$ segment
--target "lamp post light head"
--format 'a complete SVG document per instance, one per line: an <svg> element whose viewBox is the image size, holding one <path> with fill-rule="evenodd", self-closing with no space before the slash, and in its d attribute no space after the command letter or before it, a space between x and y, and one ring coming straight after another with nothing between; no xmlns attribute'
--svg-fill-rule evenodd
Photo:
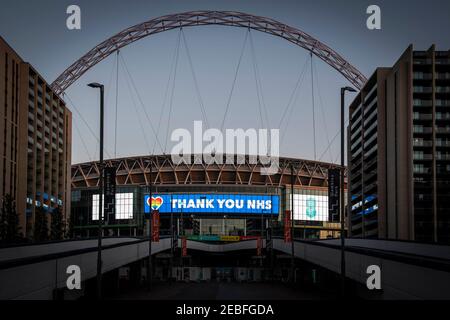
<svg viewBox="0 0 450 320"><path fill-rule="evenodd" d="M96 83L90 83L86 86L88 86L92 88L98 88L102 89L104 86L102 84Z"/></svg>
<svg viewBox="0 0 450 320"><path fill-rule="evenodd" d="M344 94L345 91L352 92L356 92L358 91L353 88L348 86L346 87L341 88L341 90Z"/></svg>

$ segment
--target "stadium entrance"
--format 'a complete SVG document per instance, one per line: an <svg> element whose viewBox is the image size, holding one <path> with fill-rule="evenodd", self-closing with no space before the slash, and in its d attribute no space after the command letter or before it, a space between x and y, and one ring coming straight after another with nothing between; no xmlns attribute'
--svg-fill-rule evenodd
<svg viewBox="0 0 450 320"><path fill-rule="evenodd" d="M160 233L165 234L172 234L171 225L174 225L173 230L175 234L198 240L213 241L238 241L243 237L259 235L263 235L269 220L278 218L280 202L280 196L276 194L260 194L192 193L168 193L147 195L144 198L144 212L148 217L151 212L160 215Z"/></svg>

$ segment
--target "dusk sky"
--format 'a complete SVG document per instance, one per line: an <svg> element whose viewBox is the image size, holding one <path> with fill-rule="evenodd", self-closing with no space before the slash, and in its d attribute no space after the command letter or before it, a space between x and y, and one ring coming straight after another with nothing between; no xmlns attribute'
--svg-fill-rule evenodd
<svg viewBox="0 0 450 320"><path fill-rule="evenodd" d="M369 78L376 67L391 66L411 43L418 50L425 50L435 43L438 50L450 50L450 0L410 1L277 1L249 0L205 1L183 0L173 1L113 0L109 1L45 0L36 1L14 0L0 0L0 35L50 83L70 65L99 43L128 27L167 14L196 10L230 10L268 17L304 31L332 48ZM310 58L308 52L284 40L267 34L251 31L263 94L263 101L267 108L269 124L261 122L254 70L254 61L250 42L246 44L225 128L281 128L281 155L314 160ZM124 48L121 54L130 72L139 94L155 128L160 124L160 144L166 145L166 133L178 128L193 129L193 121L203 119L186 49L182 40L180 46L179 57L172 100L171 96L173 81L169 86L169 96L163 104L180 32L174 30L145 38ZM221 125L247 30L239 28L216 26L184 28L193 67L210 126L217 128ZM73 163L98 159L98 143L76 110L80 112L91 128L98 134L98 92L85 86L92 81L104 83L106 88L106 138L107 158L114 156L115 86L115 70L116 56L112 55L89 71L68 89L66 102L73 115ZM325 152L329 143L339 131L339 88L350 83L335 70L317 58L312 58L317 70L315 98L317 160L336 162L339 158L339 139L335 140L329 152ZM119 70L118 131L117 157L162 153L142 111L136 93L131 92L128 77L121 61ZM80 5L82 13L82 30L72 32L66 28L66 8L72 4ZM375 3L382 9L382 30L371 31L366 28L366 7ZM302 70L306 64L304 79L288 116L280 122ZM172 145L168 140L165 152L169 153ZM169 122L170 99L173 103ZM354 98L349 94L347 102Z"/></svg>

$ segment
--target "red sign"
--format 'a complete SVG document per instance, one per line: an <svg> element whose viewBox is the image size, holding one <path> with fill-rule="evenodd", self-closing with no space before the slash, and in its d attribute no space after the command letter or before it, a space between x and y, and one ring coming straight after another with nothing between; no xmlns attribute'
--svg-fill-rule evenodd
<svg viewBox="0 0 450 320"><path fill-rule="evenodd" d="M285 212L284 221L284 242L286 243L290 243L292 242L291 225L291 212L290 210L286 210Z"/></svg>
<svg viewBox="0 0 450 320"><path fill-rule="evenodd" d="M262 255L262 251L263 241L261 237L258 237L257 240L257 256L261 256Z"/></svg>
<svg viewBox="0 0 450 320"><path fill-rule="evenodd" d="M252 240L257 240L258 238L258 236L241 236L240 239L241 241Z"/></svg>
<svg viewBox="0 0 450 320"><path fill-rule="evenodd" d="M160 232L160 215L158 210L154 210L152 214L152 237L152 242L159 242L160 238L159 234Z"/></svg>
<svg viewBox="0 0 450 320"><path fill-rule="evenodd" d="M186 237L182 237L182 256L185 257L187 256L187 239Z"/></svg>

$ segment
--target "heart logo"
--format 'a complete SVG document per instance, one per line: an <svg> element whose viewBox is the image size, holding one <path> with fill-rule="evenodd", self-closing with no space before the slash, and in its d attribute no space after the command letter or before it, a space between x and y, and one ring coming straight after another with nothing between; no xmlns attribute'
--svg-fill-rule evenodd
<svg viewBox="0 0 450 320"><path fill-rule="evenodd" d="M163 200L161 197L152 197L151 200L151 204L150 202L150 198L147 199L147 203L151 208L153 210L159 210L159 209L163 204L164 201Z"/></svg>

